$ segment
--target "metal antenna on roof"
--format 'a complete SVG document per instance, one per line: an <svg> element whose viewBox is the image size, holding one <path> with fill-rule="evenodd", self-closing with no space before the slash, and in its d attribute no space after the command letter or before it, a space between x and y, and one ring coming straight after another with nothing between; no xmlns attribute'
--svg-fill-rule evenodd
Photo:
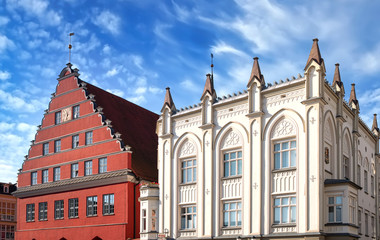
<svg viewBox="0 0 380 240"><path fill-rule="evenodd" d="M74 33L70 33L69 36L70 41L69 39L70 42L69 43L68 49L69 47L69 63L71 63L71 52L72 46L71 41L71 37L72 35L73 37Z"/></svg>
<svg viewBox="0 0 380 240"><path fill-rule="evenodd" d="M211 78L213 81L213 67L214 69L213 60L213 55L211 52Z"/></svg>

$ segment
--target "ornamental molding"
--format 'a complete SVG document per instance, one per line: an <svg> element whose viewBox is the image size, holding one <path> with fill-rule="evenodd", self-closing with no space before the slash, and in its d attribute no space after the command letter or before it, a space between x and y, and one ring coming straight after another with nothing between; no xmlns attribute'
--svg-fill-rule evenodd
<svg viewBox="0 0 380 240"><path fill-rule="evenodd" d="M264 106L267 108L275 106L287 104L293 102L300 102L305 99L305 91L304 89L300 89L300 90L293 91L284 93L285 94L278 94L275 96L264 99Z"/></svg>
<svg viewBox="0 0 380 240"><path fill-rule="evenodd" d="M296 135L296 129L292 122L291 121L286 119L282 119L276 126L272 132L272 138L276 138L288 136L292 135Z"/></svg>
<svg viewBox="0 0 380 240"><path fill-rule="evenodd" d="M222 144L222 148L225 148L237 146L241 146L242 144L241 138L239 134L232 130L231 130L224 139Z"/></svg>
<svg viewBox="0 0 380 240"><path fill-rule="evenodd" d="M180 150L179 157L184 157L196 155L197 151L196 148L192 142L188 141L186 141L182 146Z"/></svg>
<svg viewBox="0 0 380 240"><path fill-rule="evenodd" d="M244 115L248 113L248 103L239 105L229 108L223 109L219 111L216 111L216 118L219 120L229 118L240 115Z"/></svg>
<svg viewBox="0 0 380 240"><path fill-rule="evenodd" d="M185 129L188 128L196 126L200 126L201 124L201 116L195 116L197 117L188 118L184 120L174 122L174 126L175 130Z"/></svg>

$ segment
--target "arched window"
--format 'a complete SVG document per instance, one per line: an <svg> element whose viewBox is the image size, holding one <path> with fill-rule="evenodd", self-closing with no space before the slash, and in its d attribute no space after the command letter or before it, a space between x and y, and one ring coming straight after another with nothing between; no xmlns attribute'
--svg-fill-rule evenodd
<svg viewBox="0 0 380 240"><path fill-rule="evenodd" d="M182 145L180 150L179 153L179 158L181 169L181 183L195 183L197 179L197 162L196 155L197 151L195 146L193 142L186 140Z"/></svg>
<svg viewBox="0 0 380 240"><path fill-rule="evenodd" d="M221 156L221 161L222 171L221 175L222 179L221 183L222 185L222 201L223 223L223 227L241 227L242 223L242 199L241 199L243 167L243 141L241 133L235 129L231 129L227 131L222 140L220 152Z"/></svg>
<svg viewBox="0 0 380 240"><path fill-rule="evenodd" d="M350 148L351 148L350 140L348 134L346 134L344 138L343 151L342 168L343 166L342 173L343 178L348 179L350 179L350 173L351 167L350 169L351 159L351 152Z"/></svg>
<svg viewBox="0 0 380 240"><path fill-rule="evenodd" d="M272 130L271 135L271 139L272 174L272 199L273 225L292 224L297 222L296 215L297 208L296 206L297 202L296 191L296 178L297 156L297 133L296 126L291 119L281 118L276 124Z"/></svg>
<svg viewBox="0 0 380 240"><path fill-rule="evenodd" d="M357 183L360 187L362 183L361 177L362 165L362 156L360 151L359 150L358 157L357 173Z"/></svg>

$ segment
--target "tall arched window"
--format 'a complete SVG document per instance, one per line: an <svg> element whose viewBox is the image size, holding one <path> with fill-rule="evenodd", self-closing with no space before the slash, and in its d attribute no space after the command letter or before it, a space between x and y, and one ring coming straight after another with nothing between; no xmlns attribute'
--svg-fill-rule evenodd
<svg viewBox="0 0 380 240"><path fill-rule="evenodd" d="M231 129L223 136L220 152L222 157L221 161L222 171L221 175L222 177L222 201L223 223L222 227L226 228L231 227L241 227L242 223L242 199L241 199L243 167L243 140L240 132L235 129Z"/></svg>
<svg viewBox="0 0 380 240"><path fill-rule="evenodd" d="M297 220L296 213L297 209L296 205L297 201L296 192L296 178L297 156L297 135L296 126L291 119L283 118L278 121L272 130L271 135L272 177L272 199L273 225L274 227L283 225L296 224Z"/></svg>
<svg viewBox="0 0 380 240"><path fill-rule="evenodd" d="M180 228L183 230L191 230L196 229L197 209L196 203L197 199L196 195L197 167L197 149L195 143L189 139L185 139L181 145L178 152L179 176L179 181L180 185L179 190L179 201L180 207L179 211L180 223Z"/></svg>
<svg viewBox="0 0 380 240"><path fill-rule="evenodd" d="M342 176L343 178L350 179L350 175L351 167L350 169L351 159L351 149L350 151L351 146L351 142L349 138L348 134L346 134L343 141L343 150L342 169Z"/></svg>

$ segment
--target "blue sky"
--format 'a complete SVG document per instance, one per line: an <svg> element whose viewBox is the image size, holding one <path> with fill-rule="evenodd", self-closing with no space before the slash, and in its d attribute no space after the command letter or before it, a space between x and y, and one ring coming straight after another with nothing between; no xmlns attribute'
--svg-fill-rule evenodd
<svg viewBox="0 0 380 240"><path fill-rule="evenodd" d="M314 37L319 38L319 46L327 68L327 81L332 82L335 62L341 64L341 74L348 99L351 83L355 82L363 120L371 125L372 113L380 113L380 28L379 1L330 0L316 1L235 0L227 1L123 0L106 1L96 0L64 0L58 1L36 0L0 0L0 182L16 182L17 173L33 139L57 83L57 76L68 61L68 34L74 31L72 62L80 71L82 79L153 111L159 113L163 103L165 87L170 86L175 103L179 108L198 103L202 93L206 76L210 71L210 52L214 54L214 74L216 93L221 96L245 89L250 73L253 57L258 56L262 72L267 84L302 74Z"/></svg>

